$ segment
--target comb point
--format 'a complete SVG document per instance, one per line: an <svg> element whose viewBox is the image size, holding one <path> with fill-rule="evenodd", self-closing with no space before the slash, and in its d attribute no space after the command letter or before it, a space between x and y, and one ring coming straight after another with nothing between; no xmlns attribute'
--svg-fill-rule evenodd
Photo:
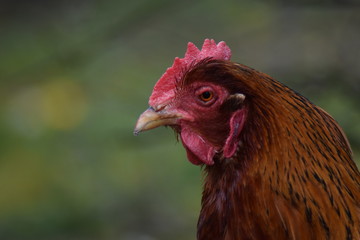
<svg viewBox="0 0 360 240"><path fill-rule="evenodd" d="M177 80L182 78L182 74L187 71L190 67L206 58L214 59L219 60L230 60L231 55L231 51L229 47L222 41L217 44L213 39L205 39L205 40L200 51L192 42L188 43L186 52L184 58L180 58L176 57L172 66L166 70L166 71L158 81L155 85L151 97L150 95L149 104L150 106L154 106L164 104L173 98L175 94L175 88Z"/></svg>

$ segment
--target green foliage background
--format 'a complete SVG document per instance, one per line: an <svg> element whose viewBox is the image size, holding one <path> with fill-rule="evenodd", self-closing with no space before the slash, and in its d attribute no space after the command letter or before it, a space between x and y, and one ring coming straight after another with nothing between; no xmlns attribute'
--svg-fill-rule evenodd
<svg viewBox="0 0 360 240"><path fill-rule="evenodd" d="M202 169L188 163L183 149L169 129L157 129L135 138L132 133L137 116L147 108L147 101L154 84L176 56L183 57L187 42L191 41L200 46L205 38L225 41L232 48L233 60L267 73L298 91L330 113L344 129L352 145L356 159L360 160L360 7L357 1L229 1L176 1L154 0L124 1L81 1L9 0L0 2L0 239L129 239L133 240L174 239L195 239L197 218L200 207Z"/></svg>

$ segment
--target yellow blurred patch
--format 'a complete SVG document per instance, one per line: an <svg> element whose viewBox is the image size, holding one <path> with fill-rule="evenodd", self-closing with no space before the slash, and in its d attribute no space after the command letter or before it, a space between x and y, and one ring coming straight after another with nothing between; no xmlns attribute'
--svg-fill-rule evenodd
<svg viewBox="0 0 360 240"><path fill-rule="evenodd" d="M62 79L58 79L60 80L53 81L46 84L42 87L42 113L44 122L49 126L56 129L65 130L71 129L77 126L83 120L86 115L88 111L88 101L84 90L80 85L75 82Z"/></svg>
<svg viewBox="0 0 360 240"><path fill-rule="evenodd" d="M0 187L2 194L0 198L0 218L7 214L12 214L22 212L33 207L41 199L46 196L49 183L49 178L47 169L46 169L41 156L21 148L15 148L14 150L3 156L0 167Z"/></svg>

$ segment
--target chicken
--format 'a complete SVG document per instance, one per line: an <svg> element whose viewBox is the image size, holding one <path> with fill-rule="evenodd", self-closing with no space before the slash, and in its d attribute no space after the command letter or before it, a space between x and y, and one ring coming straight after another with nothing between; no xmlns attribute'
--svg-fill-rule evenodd
<svg viewBox="0 0 360 240"><path fill-rule="evenodd" d="M150 107L139 117L134 131L135 135L143 131L162 126L171 126L179 136L186 151L188 160L194 164L204 166L205 176L201 210L198 222L197 240L277 239L341 239L345 240L360 239L360 174L352 158L352 153L347 139L340 127L330 115L296 92L265 74L243 65L230 61L231 51L223 41L217 44L212 40L205 39L201 52L194 44L189 43L184 59L176 58L173 64L156 83L149 101Z"/></svg>

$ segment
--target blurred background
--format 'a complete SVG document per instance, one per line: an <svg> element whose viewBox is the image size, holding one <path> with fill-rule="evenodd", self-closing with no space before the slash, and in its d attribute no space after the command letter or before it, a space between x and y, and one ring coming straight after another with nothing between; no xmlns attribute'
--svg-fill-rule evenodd
<svg viewBox="0 0 360 240"><path fill-rule="evenodd" d="M0 239L18 240L113 239L136 240L195 239L197 219L200 207L202 173L200 168L187 162L181 143L177 143L172 130L162 128L134 137L132 133L135 122L140 113L147 108L147 102L153 86L176 56L183 57L188 42L192 41L200 47L205 38L212 38L218 41L224 40L232 49L234 60L266 73L295 89L330 113L344 129L352 145L356 161L360 160L360 6L359 0L221 1L176 1L154 0L122 1L117 0L95 1L8 0L0 2L0 216Z"/></svg>

